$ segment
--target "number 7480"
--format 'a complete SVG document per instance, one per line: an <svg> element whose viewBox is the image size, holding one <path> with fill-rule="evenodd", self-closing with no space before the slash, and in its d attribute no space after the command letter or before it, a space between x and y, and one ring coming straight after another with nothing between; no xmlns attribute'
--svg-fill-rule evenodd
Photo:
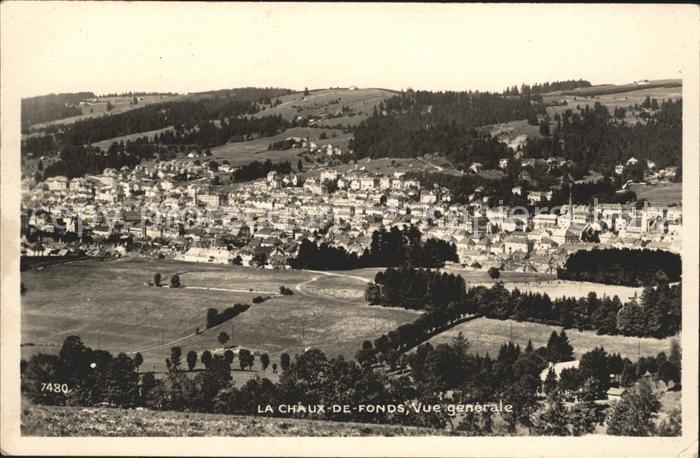
<svg viewBox="0 0 700 458"><path fill-rule="evenodd" d="M67 384L53 383L46 383L42 382L41 391L45 391L59 393L68 394L69 388Z"/></svg>

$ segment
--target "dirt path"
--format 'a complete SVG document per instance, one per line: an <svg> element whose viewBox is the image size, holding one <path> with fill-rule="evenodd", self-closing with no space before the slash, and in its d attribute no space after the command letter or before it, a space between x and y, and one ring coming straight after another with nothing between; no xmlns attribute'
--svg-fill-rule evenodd
<svg viewBox="0 0 700 458"><path fill-rule="evenodd" d="M277 292L271 291L266 291L247 289L249 290L243 289L231 289L210 287L192 286L183 286L184 289L207 290L212 291L232 292L241 293L246 293L265 294L273 296L277 296L281 295Z"/></svg>
<svg viewBox="0 0 700 458"><path fill-rule="evenodd" d="M320 275L315 276L311 279L300 283L295 286L295 290L306 296L318 299L326 300L345 305L354 306L360 306L371 307L375 309L397 310L395 307L389 307L378 305L371 305L366 302L360 301L351 301L317 294L304 290L304 286L312 283L318 280L322 276L327 276L344 277L363 282L366 284L370 282L368 279L357 276L322 271L308 270L304 269L305 272L315 273ZM417 314L421 314L424 312L417 310L401 309L401 310Z"/></svg>
<svg viewBox="0 0 700 458"><path fill-rule="evenodd" d="M334 276L348 278L368 283L372 281L362 277L344 274L330 272L311 270L303 270L307 272L329 276ZM317 277L312 280L303 283L309 283L309 282L317 280Z"/></svg>

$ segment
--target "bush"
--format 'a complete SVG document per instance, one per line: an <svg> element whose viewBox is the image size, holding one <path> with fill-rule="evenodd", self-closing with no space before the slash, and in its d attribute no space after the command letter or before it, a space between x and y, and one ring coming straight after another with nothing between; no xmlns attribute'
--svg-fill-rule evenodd
<svg viewBox="0 0 700 458"><path fill-rule="evenodd" d="M488 269L488 273L491 279L498 279L500 276L500 270L494 267L492 267Z"/></svg>
<svg viewBox="0 0 700 458"><path fill-rule="evenodd" d="M267 298L261 296L257 296L252 299L252 301L253 303L258 304L264 302Z"/></svg>
<svg viewBox="0 0 700 458"><path fill-rule="evenodd" d="M294 291L291 289L284 286L280 286L279 290L281 295L288 295L290 296L294 294Z"/></svg>

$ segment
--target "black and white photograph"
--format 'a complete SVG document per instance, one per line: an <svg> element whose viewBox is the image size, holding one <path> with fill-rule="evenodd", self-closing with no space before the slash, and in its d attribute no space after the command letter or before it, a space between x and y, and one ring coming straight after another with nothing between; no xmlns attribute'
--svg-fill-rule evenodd
<svg viewBox="0 0 700 458"><path fill-rule="evenodd" d="M9 454L264 455L697 456L698 398L698 9L696 5L298 3L21 2L2 3L2 452Z"/></svg>

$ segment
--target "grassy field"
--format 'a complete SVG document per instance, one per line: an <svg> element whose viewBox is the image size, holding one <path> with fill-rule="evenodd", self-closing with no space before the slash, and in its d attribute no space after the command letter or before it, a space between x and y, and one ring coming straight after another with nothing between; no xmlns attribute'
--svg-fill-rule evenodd
<svg viewBox="0 0 700 458"><path fill-rule="evenodd" d="M25 436L147 436L153 437L162 436L178 437L193 436L243 436L247 437L262 436L333 436L337 437L350 436L422 436L449 435L448 431L435 429L385 425L259 417L210 414L93 408L33 406L25 409L22 416L21 433Z"/></svg>
<svg viewBox="0 0 700 458"><path fill-rule="evenodd" d="M279 97L282 103L274 108L270 108L255 114L255 116L280 115L286 120L290 120L297 116L320 115L326 113L331 113L339 110L344 106L348 106L356 115L328 119L321 122L325 125L335 125L354 126L371 115L374 107L384 100L393 96L395 92L389 90L368 88L355 90L343 89L327 89L311 90L308 96L304 96L302 92ZM333 102L340 99L338 103Z"/></svg>
<svg viewBox="0 0 700 458"><path fill-rule="evenodd" d="M22 342L37 345L22 347L22 355L25 359L35 352L55 352L68 335L79 335L87 345L115 352L143 351L145 370L162 370L171 345L181 345L184 351L224 350L215 338L222 329L234 336L234 343L254 351L269 353L274 363L281 352L298 353L308 346L316 346L332 356L342 354L351 358L364 339L372 339L416 318L416 312L367 306L363 298L358 296L336 300L349 287L346 277L330 277L303 271L272 271L230 266L190 263L168 260L145 260L132 258L106 262L83 262L22 272L22 280L28 289L22 300ZM223 309L237 303L250 303L256 295L273 296L262 304L253 304L249 310L217 328L191 337L196 328L205 329L205 312L208 307ZM218 289L160 288L143 286L157 272L165 275L179 273L184 286ZM274 295L282 284L295 290L294 296ZM361 292L365 282L353 280ZM314 285L314 278L322 278L324 283ZM147 349L158 346L167 343L163 348ZM261 369L258 362L253 369Z"/></svg>
<svg viewBox="0 0 700 458"><path fill-rule="evenodd" d="M673 204L682 205L682 183L660 183L651 185L643 184L632 184L629 186L630 190L636 193L638 199L645 199L649 201L651 205L667 206Z"/></svg>
<svg viewBox="0 0 700 458"><path fill-rule="evenodd" d="M641 105L647 96L651 98L656 98L661 102L662 100L682 98L682 87L661 87L633 90L635 91L613 93L596 95L586 95L589 93L582 93L579 95L547 95L543 96L544 102L566 100L568 105L564 106L553 106L547 107L547 113L552 117L557 113L562 113L568 109L575 110L578 105L582 107L587 105L591 107L597 102L606 106L611 113L615 108L622 107L626 108L635 104ZM637 118L629 113L624 120L629 123L637 123Z"/></svg>
<svg viewBox="0 0 700 458"><path fill-rule="evenodd" d="M106 349L114 353L140 351L145 359L144 370L162 371L171 346L178 345L185 350L222 352L224 348L216 339L222 329L234 337L231 345L246 347L254 352L270 354L272 362L277 362L280 352L295 354L310 346L318 347L331 356L342 354L351 358L364 339L372 340L402 324L414 321L420 313L396 308L368 306L364 299L364 287L380 269L361 269L339 272L289 271L271 271L232 266L131 258L102 262L82 262L22 272L22 280L28 289L22 299L22 355L25 359L38 352L56 352L68 335L79 335L88 346ZM541 274L506 272L501 279L506 287L548 294L552 297L583 296L594 290L599 296L617 294L624 301L639 289L586 283L563 282ZM669 349L669 341L598 335L589 332L581 333L571 330L570 337L577 352L584 352L601 343L610 351L634 356L639 348L643 355ZM510 322L480 319L456 327L434 338L435 342L445 341L461 329L474 343L473 351L493 353L510 338ZM250 303L258 295L269 298L226 323L196 335L195 328L205 329L205 312L210 306L221 310L236 303ZM513 323L514 341L525 345L529 337L537 345L544 344L554 326L526 323ZM165 276L178 273L185 288L176 289L143 286L157 272ZM492 281L485 272L447 269L463 276L469 285L492 285ZM276 379L269 369L264 375L257 362L252 371L235 371L234 377L238 383L260 374ZM278 290L283 284L295 292L293 296L280 296Z"/></svg>
<svg viewBox="0 0 700 458"><path fill-rule="evenodd" d="M594 291L600 298L604 295L611 297L616 295L623 301L627 301L635 294L640 295L644 288L598 284L598 283L557 280L556 275L551 274L516 272L502 272L498 280L491 279L486 271L478 270L472 270L451 267L443 269L448 272L461 275L470 287L481 285L489 287L493 285L498 281L503 282L505 287L509 289L517 288L523 292L547 294L552 298L567 297L583 297Z"/></svg>
<svg viewBox="0 0 700 458"><path fill-rule="evenodd" d="M340 130L324 128L306 128L299 127L288 129L283 133L270 137L264 137L244 142L230 143L212 148L212 159L219 161L227 160L233 165L243 165L255 160L262 161L269 159L274 162L292 161L294 168L302 150L294 149L275 151L268 150L268 145L275 142L280 141L292 136L309 138L319 145L331 144L340 147L343 151L347 150L348 141L353 135L344 133ZM323 140L318 138L324 131L329 138Z"/></svg>
<svg viewBox="0 0 700 458"><path fill-rule="evenodd" d="M488 352L492 357L496 356L501 345L511 340L523 348L527 345L528 339L531 339L535 347L546 345L548 338L553 330L560 332L562 328L557 326L509 320L500 320L485 318L478 319L461 324L432 338L429 342L434 346L441 343L450 343L452 338L460 331L467 337L471 344L470 351L484 355ZM565 331L577 358L598 346L603 346L608 353L618 353L635 361L640 356L655 356L662 351L668 352L671 345L672 338L661 339L598 335L594 332L569 329Z"/></svg>
<svg viewBox="0 0 700 458"><path fill-rule="evenodd" d="M681 87L682 79L667 79L665 80L657 80L649 81L645 84L636 84L632 83L618 84L603 84L577 88L570 90L566 90L554 91L548 94L558 95L562 94L567 95L594 96L631 92L635 92L641 88L652 89L672 89Z"/></svg>

